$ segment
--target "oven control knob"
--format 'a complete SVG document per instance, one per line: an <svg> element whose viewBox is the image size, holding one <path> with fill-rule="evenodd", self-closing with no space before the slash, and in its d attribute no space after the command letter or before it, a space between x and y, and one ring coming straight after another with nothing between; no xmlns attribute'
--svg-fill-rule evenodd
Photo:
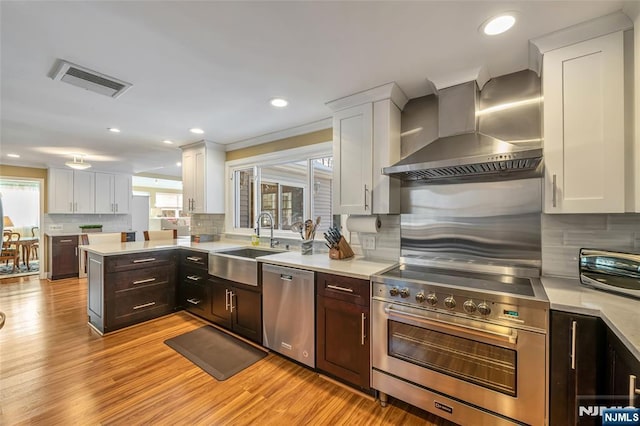
<svg viewBox="0 0 640 426"><path fill-rule="evenodd" d="M476 310L476 305L472 300L468 300L464 302L463 307L464 311L470 314L475 312Z"/></svg>
<svg viewBox="0 0 640 426"><path fill-rule="evenodd" d="M448 297L444 299L444 302L445 306L449 309L454 309L456 305L456 302L452 295Z"/></svg>
<svg viewBox="0 0 640 426"><path fill-rule="evenodd" d="M417 302L422 303L424 302L426 298L423 292L418 292L420 293L416 294L415 299Z"/></svg>
<svg viewBox="0 0 640 426"><path fill-rule="evenodd" d="M485 302L481 302L483 303L478 304L477 309L480 314L484 315L488 315L491 313L491 309L487 303Z"/></svg>
<svg viewBox="0 0 640 426"><path fill-rule="evenodd" d="M391 296L398 296L400 292L398 288L396 287L394 287L390 289L389 292Z"/></svg>
<svg viewBox="0 0 640 426"><path fill-rule="evenodd" d="M404 288L400 290L400 295L402 298L406 298L410 296L410 292L408 288Z"/></svg>
<svg viewBox="0 0 640 426"><path fill-rule="evenodd" d="M438 299L435 293L430 293L432 294L427 295L426 299L428 304L432 306L433 306L437 305L438 301Z"/></svg>

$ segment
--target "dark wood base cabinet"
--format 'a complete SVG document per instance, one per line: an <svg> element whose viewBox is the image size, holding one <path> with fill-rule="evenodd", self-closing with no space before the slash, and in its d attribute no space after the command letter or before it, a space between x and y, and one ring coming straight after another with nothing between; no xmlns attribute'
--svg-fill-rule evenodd
<svg viewBox="0 0 640 426"><path fill-rule="evenodd" d="M209 276L208 273L208 254L200 252L188 250L181 250L179 255L180 257L180 263L178 299L178 308L182 308L192 313L208 320L212 320L211 309L211 292L210 285L207 281Z"/></svg>
<svg viewBox="0 0 640 426"><path fill-rule="evenodd" d="M244 285L212 276L208 280L211 292L211 321L257 343L262 344L262 320L261 297L260 288Z"/></svg>
<svg viewBox="0 0 640 426"><path fill-rule="evenodd" d="M347 277L317 273L317 304L316 363L317 369L365 391L370 391L370 364L369 313L370 287L368 281Z"/></svg>
<svg viewBox="0 0 640 426"><path fill-rule="evenodd" d="M70 278L79 276L78 235L72 236L57 236L51 237L51 280Z"/></svg>
<svg viewBox="0 0 640 426"><path fill-rule="evenodd" d="M640 409L640 361L636 358L610 329L607 329L607 360L606 383L607 394L614 396L605 404L608 406L633 406ZM635 376L635 389L630 377Z"/></svg>
<svg viewBox="0 0 640 426"><path fill-rule="evenodd" d="M588 407L601 405L600 397L604 392L602 372L605 366L603 349L605 345L604 323L597 317L574 314L551 310L550 361L550 425L601 425L601 418L597 416L586 415L584 407L581 411L579 406Z"/></svg>
<svg viewBox="0 0 640 426"><path fill-rule="evenodd" d="M176 250L161 251L110 256L101 256L90 252L88 258L88 304L89 322L103 334L173 312L176 298Z"/></svg>
<svg viewBox="0 0 640 426"><path fill-rule="evenodd" d="M632 390L631 376L640 377L640 362L605 324L599 317L575 314L551 310L550 383L550 425L602 425L601 407L624 407L631 406L640 407L639 387L640 381L636 381L636 386Z"/></svg>

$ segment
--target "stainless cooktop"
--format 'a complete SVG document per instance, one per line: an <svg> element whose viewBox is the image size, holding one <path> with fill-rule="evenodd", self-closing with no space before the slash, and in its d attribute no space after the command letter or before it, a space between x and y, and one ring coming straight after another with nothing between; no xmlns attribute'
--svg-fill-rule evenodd
<svg viewBox="0 0 640 426"><path fill-rule="evenodd" d="M484 290L494 292L508 293L513 295L535 297L535 293L532 287L531 279L504 275L492 274L469 271L448 270L416 265L402 264L376 277L378 281L383 281L388 284L392 284L396 280L398 285L409 282L417 283L432 284L443 286L449 286L483 291Z"/></svg>

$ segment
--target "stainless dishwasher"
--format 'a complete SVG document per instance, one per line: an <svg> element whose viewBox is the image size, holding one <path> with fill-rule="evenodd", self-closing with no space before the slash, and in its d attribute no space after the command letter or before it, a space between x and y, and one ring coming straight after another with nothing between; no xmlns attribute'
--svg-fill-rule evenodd
<svg viewBox="0 0 640 426"><path fill-rule="evenodd" d="M263 345L275 351L310 367L315 368L315 329L314 272L272 265L263 264L262 268L263 288Z"/></svg>

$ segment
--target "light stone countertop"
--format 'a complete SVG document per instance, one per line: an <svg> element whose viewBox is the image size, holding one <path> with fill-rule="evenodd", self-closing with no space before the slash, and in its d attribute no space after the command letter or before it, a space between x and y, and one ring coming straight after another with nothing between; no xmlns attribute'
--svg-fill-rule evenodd
<svg viewBox="0 0 640 426"><path fill-rule="evenodd" d="M542 277L541 280L550 302L550 309L601 317L607 325L633 354L640 361L640 300L626 297L615 294L593 289L580 284L578 279L547 277Z"/></svg>
<svg viewBox="0 0 640 426"><path fill-rule="evenodd" d="M177 248L187 248L204 252L213 252L237 248L246 247L246 244L235 242L221 241L200 243L192 242L188 239L179 239L175 240L162 240L140 241L121 243L100 243L93 245L79 245L80 249L103 256L107 256L127 254L154 251Z"/></svg>
<svg viewBox="0 0 640 426"><path fill-rule="evenodd" d="M76 231L77 232L53 231L46 231L45 230L44 235L50 237L55 237L74 236L78 236L84 234L86 234L86 232Z"/></svg>
<svg viewBox="0 0 640 426"><path fill-rule="evenodd" d="M328 252L309 255L302 255L300 251L286 251L255 258L261 262L276 265L330 273L369 280L370 276L390 268L396 262L373 261L358 257L340 260L333 260L329 258ZM79 245L80 249L103 256L107 256L156 251L175 248L187 248L210 253L238 248L253 248L245 243L230 241L222 241L199 243L192 242L187 239L179 240L164 240L118 243L101 243L93 245ZM258 246L259 249L268 249L268 247Z"/></svg>
<svg viewBox="0 0 640 426"><path fill-rule="evenodd" d="M372 275L379 273L388 269L397 263L391 262L366 260L361 257L355 257L339 260L329 259L329 252L309 255L303 255L298 251L291 251L271 255L259 257L258 260L265 263L282 266L316 271L369 280Z"/></svg>

